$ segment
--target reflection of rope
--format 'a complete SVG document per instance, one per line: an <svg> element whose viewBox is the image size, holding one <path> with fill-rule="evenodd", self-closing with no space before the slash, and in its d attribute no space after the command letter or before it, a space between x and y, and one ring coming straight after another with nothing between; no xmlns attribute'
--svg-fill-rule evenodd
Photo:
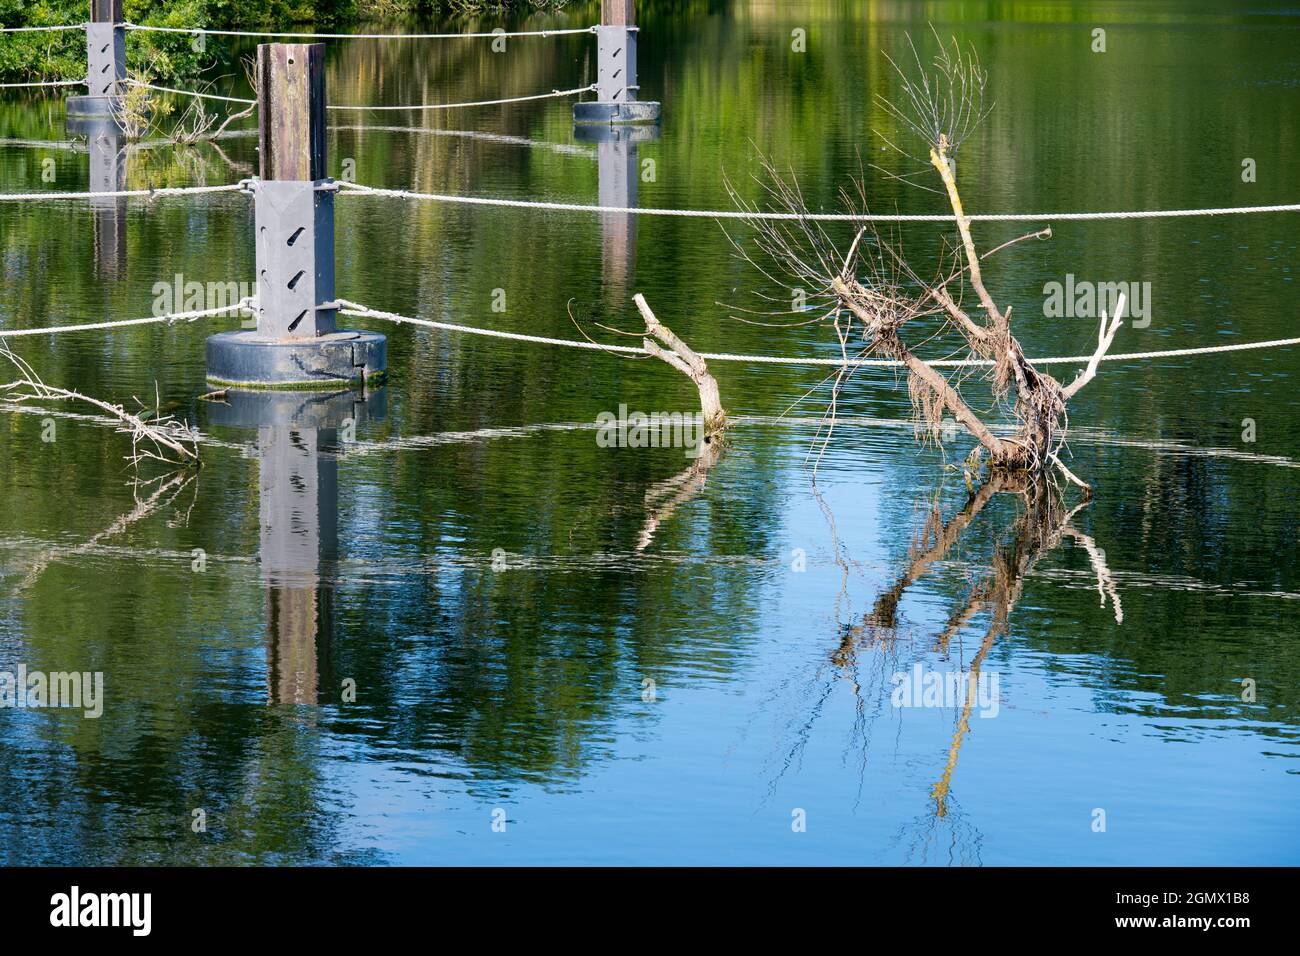
<svg viewBox="0 0 1300 956"><path fill-rule="evenodd" d="M201 28L182 28L138 25L127 22L124 26L126 30L139 31L250 37L284 37L304 39L395 39L402 40L425 39L457 39L540 36L544 37L595 32L595 27L570 28L551 30L479 33L417 34L370 34L267 32L224 30Z"/></svg>
<svg viewBox="0 0 1300 956"><path fill-rule="evenodd" d="M109 191L73 192L28 192L0 194L0 201L40 201L89 198L134 197L150 197L219 192L241 190L247 188L247 182L212 186L186 187L167 187L152 189Z"/></svg>
<svg viewBox="0 0 1300 956"><path fill-rule="evenodd" d="M49 334L114 329L131 326L160 323L171 324L180 321L191 321L201 318L229 314L248 308L253 300L249 297L235 303L217 308L187 312L173 313L161 316L133 319L16 330L0 330L0 339Z"/></svg>
<svg viewBox="0 0 1300 956"><path fill-rule="evenodd" d="M547 93L481 101L435 104L399 105L327 105L326 110L343 111L419 111L495 105L568 96L590 91L596 88L594 84L586 87L563 90L553 90ZM146 83L132 79L126 79L127 84L160 92L252 105L257 105L256 100L165 87Z"/></svg>
<svg viewBox="0 0 1300 956"><path fill-rule="evenodd" d="M155 85L136 80L131 77L124 81L130 85L156 91L200 98L232 102L248 105L256 105L256 100L246 99L214 94L171 88Z"/></svg>
<svg viewBox="0 0 1300 956"><path fill-rule="evenodd" d="M327 105L325 109L336 111L418 111L494 105L537 100L555 97L563 97L595 90L597 85L593 84L585 87L563 90L553 90L547 93L481 101L439 104L402 105L398 106L380 105Z"/></svg>
<svg viewBox="0 0 1300 956"><path fill-rule="evenodd" d="M902 214L796 213L735 210L700 210L642 207L612 207L584 204L549 202L427 193L372 187L354 183L341 183L348 190L354 193L451 203L560 211L606 213L695 218L754 220L877 222L955 222L954 214ZM1002 222L1169 218L1277 212L1300 212L1300 204L1172 210L1063 213L972 214L966 218L972 221Z"/></svg>
<svg viewBox="0 0 1300 956"><path fill-rule="evenodd" d="M81 80L57 80L55 81L27 82L21 83L6 83L0 84L0 88L20 88L43 87L57 87L66 86L85 85L85 81Z"/></svg>
<svg viewBox="0 0 1300 956"><path fill-rule="evenodd" d="M340 298L337 302L341 314L388 319L397 323L519 341L625 354L649 354L642 347L604 344L590 341L551 338L426 320L374 309ZM777 356L698 352L706 360L788 365L899 367L905 365L901 359L854 359ZM1102 355L1102 361L1134 360L1237 351L1287 346L1300 344L1300 338L1174 350ZM1092 361L1093 355L1027 359L1033 365L1084 363ZM939 367L991 366L994 361L983 359L927 361L927 365Z"/></svg>
<svg viewBox="0 0 1300 956"><path fill-rule="evenodd" d="M596 152L592 148L563 143L554 143L529 139L525 137L477 131L421 127L376 125L332 125L327 128L331 132L341 131L361 133L372 133L385 132L468 138L497 143L549 150L563 154L596 158ZM249 131L255 135L257 130ZM0 145L4 144L4 140L0 140Z"/></svg>

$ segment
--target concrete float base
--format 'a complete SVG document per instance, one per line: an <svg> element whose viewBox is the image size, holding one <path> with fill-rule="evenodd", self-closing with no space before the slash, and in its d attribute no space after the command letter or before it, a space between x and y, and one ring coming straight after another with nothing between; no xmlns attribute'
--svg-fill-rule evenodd
<svg viewBox="0 0 1300 956"><path fill-rule="evenodd" d="M574 103L573 114L575 123L586 124L616 125L621 124L651 124L658 123L660 118L660 104L656 102L631 101L621 103L591 101Z"/></svg>
<svg viewBox="0 0 1300 956"><path fill-rule="evenodd" d="M122 103L122 96L87 95L69 96L65 102L66 117L85 118L112 118L115 114L115 110L120 111Z"/></svg>
<svg viewBox="0 0 1300 956"><path fill-rule="evenodd" d="M206 342L207 380L211 384L246 389L327 389L331 387L356 387L381 382L386 376L386 337L378 332L338 331L309 339L283 340L260 338L255 330L218 333L209 337Z"/></svg>

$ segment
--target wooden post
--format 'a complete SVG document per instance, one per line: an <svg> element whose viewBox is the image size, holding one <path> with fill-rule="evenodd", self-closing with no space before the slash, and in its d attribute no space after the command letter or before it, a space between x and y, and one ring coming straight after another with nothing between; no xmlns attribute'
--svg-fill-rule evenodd
<svg viewBox="0 0 1300 956"><path fill-rule="evenodd" d="M601 24L596 27L598 47L597 66L596 101L574 104L574 119L579 123L621 124L658 122L659 116L659 103L639 102L637 72L637 31L634 0L601 0Z"/></svg>
<svg viewBox="0 0 1300 956"><path fill-rule="evenodd" d="M605 26L635 26L635 0L602 0L602 16L601 23Z"/></svg>
<svg viewBox="0 0 1300 956"><path fill-rule="evenodd" d="M324 44L263 44L258 46L258 94L260 169L256 207L258 290L258 333L265 337L279 339L313 338L334 331L334 250L333 191L320 188L326 175Z"/></svg>
<svg viewBox="0 0 1300 956"><path fill-rule="evenodd" d="M99 23L123 23L123 0L91 0L91 21Z"/></svg>
<svg viewBox="0 0 1300 956"><path fill-rule="evenodd" d="M260 177L266 181L285 180L314 181L326 178L326 126L325 117L324 44L263 44L258 46L258 96L260 163Z"/></svg>
<svg viewBox="0 0 1300 956"><path fill-rule="evenodd" d="M88 72L88 91L93 96L116 96L119 92L118 86L125 77L125 35L123 9L123 0L91 0L91 20L87 28Z"/></svg>
<svg viewBox="0 0 1300 956"><path fill-rule="evenodd" d="M326 158L324 44L261 44L257 51L260 175L254 182L257 280L256 329L215 334L207 340L208 382L236 388L307 388L327 390L376 382L386 373L386 339L379 333L336 330L334 212L336 185L328 177Z"/></svg>

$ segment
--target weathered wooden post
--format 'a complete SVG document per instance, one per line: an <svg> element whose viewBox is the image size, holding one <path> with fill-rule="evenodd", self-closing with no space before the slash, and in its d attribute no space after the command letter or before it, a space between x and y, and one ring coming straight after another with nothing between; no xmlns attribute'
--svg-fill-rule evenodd
<svg viewBox="0 0 1300 956"><path fill-rule="evenodd" d="M598 41L597 101L574 103L574 120L579 123L623 124L630 123L656 123L660 116L660 103L638 101L636 41L638 29L635 20L635 0L602 0L601 24L596 29Z"/></svg>
<svg viewBox="0 0 1300 956"><path fill-rule="evenodd" d="M338 187L326 175L324 44L264 44L258 46L258 86L260 177L254 181L257 282L256 330L211 335L207 343L208 379L215 383L248 388L312 388L326 390L363 384L381 378L386 372L386 340L382 334L335 329L334 197Z"/></svg>
<svg viewBox="0 0 1300 956"><path fill-rule="evenodd" d="M87 95L69 97L66 104L66 115L84 117L111 116L120 100L120 85L126 78L125 33L122 0L90 0L90 20L87 25Z"/></svg>

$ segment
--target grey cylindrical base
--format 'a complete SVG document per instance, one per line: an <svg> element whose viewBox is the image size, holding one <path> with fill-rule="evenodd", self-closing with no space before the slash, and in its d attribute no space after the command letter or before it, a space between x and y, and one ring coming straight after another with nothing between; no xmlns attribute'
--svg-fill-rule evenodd
<svg viewBox="0 0 1300 956"><path fill-rule="evenodd" d="M123 98L117 96L79 95L66 98L65 107L67 117L113 117L115 107L120 107Z"/></svg>
<svg viewBox="0 0 1300 956"><path fill-rule="evenodd" d="M260 338L255 331L238 331L214 334L206 340L207 380L214 384L250 389L319 389L334 386L358 386L379 381L386 376L386 338L382 334L370 332L340 331L309 339L275 340Z"/></svg>
<svg viewBox="0 0 1300 956"><path fill-rule="evenodd" d="M660 116L660 104L656 102L629 101L621 103L591 101L575 103L573 107L574 122L581 124L649 124L658 123Z"/></svg>

